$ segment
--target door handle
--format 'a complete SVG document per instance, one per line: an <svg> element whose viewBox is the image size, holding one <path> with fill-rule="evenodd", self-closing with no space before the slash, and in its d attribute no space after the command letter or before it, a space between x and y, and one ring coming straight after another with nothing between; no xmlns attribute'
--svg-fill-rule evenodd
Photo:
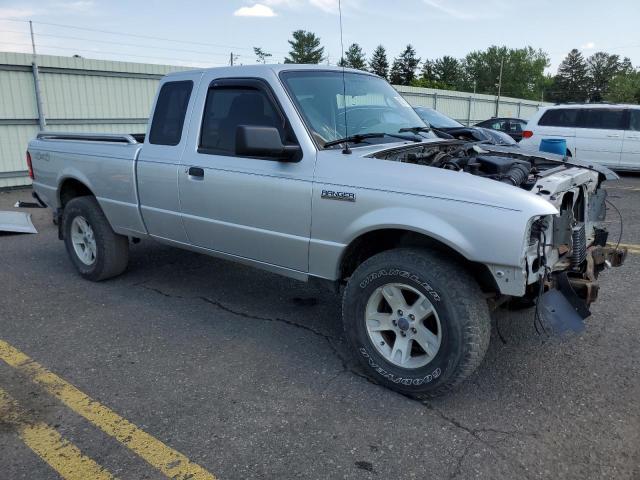
<svg viewBox="0 0 640 480"><path fill-rule="evenodd" d="M606 136L610 138L618 138L621 136L618 134L607 134Z"/></svg>
<svg viewBox="0 0 640 480"><path fill-rule="evenodd" d="M188 170L188 175L192 177L204 178L204 169L199 167L189 167Z"/></svg>

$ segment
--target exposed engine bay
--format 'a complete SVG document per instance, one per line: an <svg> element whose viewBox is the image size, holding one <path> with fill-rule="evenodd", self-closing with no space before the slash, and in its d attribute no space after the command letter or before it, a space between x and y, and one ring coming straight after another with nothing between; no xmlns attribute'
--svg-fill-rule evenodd
<svg viewBox="0 0 640 480"><path fill-rule="evenodd" d="M508 146L504 147L490 145L480 142L471 142L456 140L446 140L436 143L423 143L419 145L386 150L371 155L375 158L434 167L457 171L462 171L475 175L492 179L528 190L533 189L539 178L554 171L558 168L562 169L573 166L599 171L596 167L566 160L562 161L561 157L530 151ZM601 180L605 179L601 172Z"/></svg>

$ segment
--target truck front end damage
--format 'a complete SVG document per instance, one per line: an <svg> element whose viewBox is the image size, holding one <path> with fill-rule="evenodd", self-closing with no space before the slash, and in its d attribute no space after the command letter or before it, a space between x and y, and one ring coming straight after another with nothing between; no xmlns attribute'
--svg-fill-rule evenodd
<svg viewBox="0 0 640 480"><path fill-rule="evenodd" d="M589 307L597 298L599 289L598 276L604 269L624 264L627 252L625 248L608 244L609 234L604 225L606 212L607 192L603 187L599 172L578 168L562 169L539 179L534 188L538 195L543 196L558 209L559 214L537 218L532 221L525 253L527 276L526 297L537 303L540 315L545 322L558 332L582 329L582 320L590 315Z"/></svg>
<svg viewBox="0 0 640 480"><path fill-rule="evenodd" d="M561 319L578 316L582 319L589 315L589 306L598 296L598 275L604 268L622 265L627 250L607 245L608 233L604 224L607 201L603 181L618 179L617 175L605 167L555 155L511 146L492 145L482 142L468 142L457 140L437 142L427 142L387 149L371 154L373 158L428 166L486 178L520 189L545 200L554 207L557 213L530 218L522 240L522 252L519 265L485 264L492 276L499 293L496 305L510 298L521 298L524 304L537 304L551 323L561 323Z"/></svg>

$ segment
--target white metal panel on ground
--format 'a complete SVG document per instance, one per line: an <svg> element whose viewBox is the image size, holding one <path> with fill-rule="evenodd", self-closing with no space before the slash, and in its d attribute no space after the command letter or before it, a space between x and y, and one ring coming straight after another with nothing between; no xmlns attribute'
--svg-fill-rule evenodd
<svg viewBox="0 0 640 480"><path fill-rule="evenodd" d="M3 232L28 233L38 233L31 220L31 214L23 212L13 211L0 211L0 231Z"/></svg>

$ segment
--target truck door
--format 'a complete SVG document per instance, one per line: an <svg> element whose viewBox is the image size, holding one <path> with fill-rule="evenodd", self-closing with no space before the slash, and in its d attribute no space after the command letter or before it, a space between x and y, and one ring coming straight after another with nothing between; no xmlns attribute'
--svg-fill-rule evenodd
<svg viewBox="0 0 640 480"><path fill-rule="evenodd" d="M185 118L190 118L190 110L193 106L192 93L195 87L192 79L187 80L167 81L160 86L155 105L152 121L136 164L137 187L142 217L149 234L159 238L186 243L187 239L181 217L177 183L180 158L186 142Z"/></svg>
<svg viewBox="0 0 640 480"><path fill-rule="evenodd" d="M308 272L308 254L310 231L312 186L315 151L302 144L302 158L295 162L284 162L266 158L248 158L235 154L236 129L240 125L268 126L277 128L283 141L298 142L284 110L269 85L264 81L256 79L216 79L198 94L197 105L204 105L202 116L194 115L190 136L190 149L183 154L183 165L178 178L183 221L189 241L195 245L231 255L303 272Z"/></svg>

